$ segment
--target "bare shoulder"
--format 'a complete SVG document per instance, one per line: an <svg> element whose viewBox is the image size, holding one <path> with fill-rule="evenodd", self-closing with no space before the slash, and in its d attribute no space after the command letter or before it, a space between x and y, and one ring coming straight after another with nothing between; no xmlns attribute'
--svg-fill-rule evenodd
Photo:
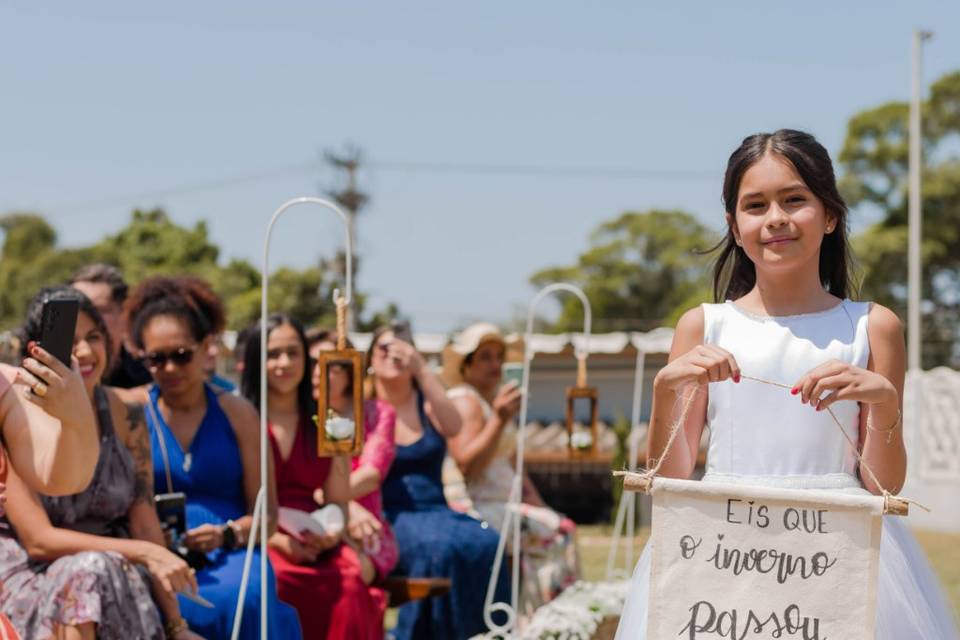
<svg viewBox="0 0 960 640"><path fill-rule="evenodd" d="M686 311L679 319L675 330L676 334L680 334L686 337L694 336L702 340L705 324L705 314L702 306L696 306Z"/></svg>
<svg viewBox="0 0 960 640"><path fill-rule="evenodd" d="M146 424L143 404L137 401L137 397L122 393L111 387L102 387L108 400L114 428L119 436L125 440L127 436L146 429Z"/></svg>
<svg viewBox="0 0 960 640"><path fill-rule="evenodd" d="M219 404L239 437L250 436L257 433L259 429L259 414L253 404L244 398L233 394L225 393L216 396Z"/></svg>
<svg viewBox="0 0 960 640"><path fill-rule="evenodd" d="M686 311L677 322L672 342L670 358L671 360L689 351L698 345L704 344L705 316L702 306L697 306Z"/></svg>
<svg viewBox="0 0 960 640"><path fill-rule="evenodd" d="M872 343L874 338L881 341L902 341L904 334L904 326L899 316L890 309L882 305L876 303L872 303L868 315L868 333Z"/></svg>
<svg viewBox="0 0 960 640"><path fill-rule="evenodd" d="M476 396L470 393L462 393L451 398L451 402L466 419L482 418L483 414L482 406Z"/></svg>

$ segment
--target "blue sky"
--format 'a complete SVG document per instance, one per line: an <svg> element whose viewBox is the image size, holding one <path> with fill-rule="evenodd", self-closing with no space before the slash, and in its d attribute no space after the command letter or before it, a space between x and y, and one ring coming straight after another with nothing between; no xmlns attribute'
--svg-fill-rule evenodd
<svg viewBox="0 0 960 640"><path fill-rule="evenodd" d="M288 197L316 194L335 177L316 163L321 151L356 142L376 166L360 176L372 199L359 224L362 289L372 294L374 307L394 299L421 330L451 330L473 319L505 320L534 295L527 278L539 268L573 262L594 226L625 211L658 207L687 209L715 228L723 221L719 195L725 159L746 134L788 126L812 131L835 155L842 145L847 119L860 109L909 96L910 31L917 26L937 32L925 48L925 83L960 67L960 3L744 2L735 3L531 2L520 3L182 2L0 3L0 136L0 211L39 211L54 224L64 245L87 244L125 225L132 207L162 206L182 224L205 218L224 255L260 261L264 226L272 211ZM333 252L343 237L334 217L304 209L290 214L275 234L275 263L303 266ZM398 170L389 165L409 162L550 167L630 167L643 171L627 177ZM261 177L195 190L247 175Z"/></svg>

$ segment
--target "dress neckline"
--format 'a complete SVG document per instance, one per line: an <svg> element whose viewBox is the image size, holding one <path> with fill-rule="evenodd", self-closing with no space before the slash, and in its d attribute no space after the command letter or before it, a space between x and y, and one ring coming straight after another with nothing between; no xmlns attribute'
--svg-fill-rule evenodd
<svg viewBox="0 0 960 640"><path fill-rule="evenodd" d="M845 308L846 304L851 301L847 298L845 298L830 308L819 311L788 315L767 315L757 314L744 309L731 300L725 301L725 304L740 314L750 319L761 321L787 321L813 318L829 315Z"/></svg>

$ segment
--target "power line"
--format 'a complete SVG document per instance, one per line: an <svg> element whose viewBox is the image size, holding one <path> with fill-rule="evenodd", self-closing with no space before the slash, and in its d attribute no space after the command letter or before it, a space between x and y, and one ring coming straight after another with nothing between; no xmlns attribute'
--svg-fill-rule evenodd
<svg viewBox="0 0 960 640"><path fill-rule="evenodd" d="M422 172L429 173L458 173L500 175L529 175L551 177L575 177L620 179L624 178L701 179L716 179L717 171L670 169L655 169L621 166L563 166L484 163L429 162L411 161L373 161L368 164L374 169L390 171Z"/></svg>
<svg viewBox="0 0 960 640"><path fill-rule="evenodd" d="M493 163L386 160L368 162L366 166L375 171L415 173L431 173L514 176L529 176L554 178L617 179L715 180L717 171L672 169L656 169L622 166L583 165L559 166L550 165ZM313 173L322 167L318 161L310 161L250 174L243 174L204 182L183 184L160 189L114 196L108 196L94 200L53 203L39 208L46 210L100 209L128 205L132 202L160 199L208 191L215 191L290 175Z"/></svg>

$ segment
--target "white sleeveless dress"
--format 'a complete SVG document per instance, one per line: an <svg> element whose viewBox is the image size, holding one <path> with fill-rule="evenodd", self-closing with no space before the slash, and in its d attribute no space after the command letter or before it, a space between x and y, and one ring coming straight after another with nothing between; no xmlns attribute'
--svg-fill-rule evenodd
<svg viewBox="0 0 960 640"><path fill-rule="evenodd" d="M817 412L784 389L744 379L738 385L730 381L710 384L706 423L710 431L705 480L806 489L826 489L849 492L865 492L857 476L856 458L828 412ZM791 385L809 370L833 358L865 368L869 357L867 326L870 303L845 301L825 312L783 317L760 317L747 313L731 302L704 305L704 342L722 347L733 354L745 375ZM877 599L876 640L954 640L958 638L954 617L924 554L905 525L904 517L884 517ZM645 640L649 589L650 547L640 557L634 572L616 636L617 640ZM833 411L854 443L859 439L859 404L847 401L833 404Z"/></svg>

